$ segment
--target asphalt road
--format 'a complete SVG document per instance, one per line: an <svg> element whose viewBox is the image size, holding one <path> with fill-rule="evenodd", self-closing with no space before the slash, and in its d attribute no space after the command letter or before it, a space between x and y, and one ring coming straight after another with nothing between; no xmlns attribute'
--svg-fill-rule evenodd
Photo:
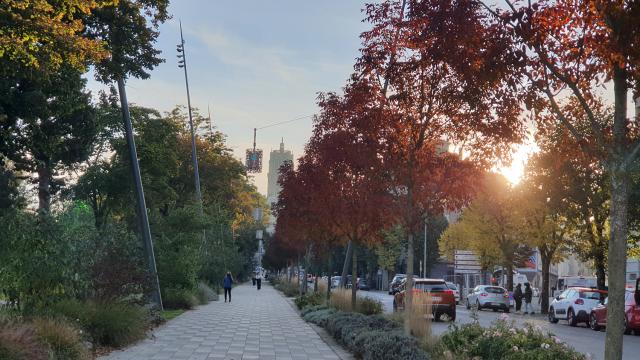
<svg viewBox="0 0 640 360"><path fill-rule="evenodd" d="M586 354L590 354L594 360L603 359L605 339L606 331L594 331L587 327L586 324L581 324L574 328L567 325L567 321L561 321L557 324L552 324L548 322L545 316L538 314L532 316L509 313L509 321L514 321L516 326L521 326L528 322L539 326L545 331L549 331L566 343L572 346L579 351ZM640 336L634 335L624 335L624 341L623 360L635 360L640 358ZM364 291L358 291L359 296L366 296L380 300L384 307L385 313L393 312L393 297L385 292L372 291L368 292ZM482 326L488 326L502 315L502 312L494 312L490 310L483 310L477 313L479 321ZM457 315L456 324L472 323L471 311L466 309L462 304L457 307ZM447 331L449 326L449 322L437 322L432 325L433 332L436 336Z"/></svg>

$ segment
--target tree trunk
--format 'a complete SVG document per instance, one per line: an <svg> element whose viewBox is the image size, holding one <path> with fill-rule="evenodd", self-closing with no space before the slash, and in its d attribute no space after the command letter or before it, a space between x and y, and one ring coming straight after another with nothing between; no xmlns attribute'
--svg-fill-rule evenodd
<svg viewBox="0 0 640 360"><path fill-rule="evenodd" d="M49 166L43 162L39 162L37 167L38 181L38 199L39 201L38 212L49 213L50 209L51 197L51 179L52 175Z"/></svg>
<svg viewBox="0 0 640 360"><path fill-rule="evenodd" d="M597 281L597 287L601 290L605 290L606 273L605 254L599 249L597 254L594 258L594 265L596 273Z"/></svg>
<svg viewBox="0 0 640 360"><path fill-rule="evenodd" d="M348 273L349 265L349 260L351 259L353 251L353 248L351 240L349 240L347 246L347 250L345 256L345 260L343 264L343 267L340 281L340 285L341 289L346 287L346 282Z"/></svg>
<svg viewBox="0 0 640 360"><path fill-rule="evenodd" d="M513 291L513 265L511 262L507 264L506 269L507 290L511 292Z"/></svg>
<svg viewBox="0 0 640 360"><path fill-rule="evenodd" d="M405 289L404 310L405 314L404 329L407 336L411 336L411 332L409 320L412 303L413 295L413 285L414 263L414 236L413 231L410 231L408 235L407 258L407 265L406 284Z"/></svg>
<svg viewBox="0 0 640 360"><path fill-rule="evenodd" d="M611 233L609 243L608 269L609 273L607 324L605 347L605 360L616 360L622 358L623 345L624 303L626 276L627 228L629 180L626 171L622 171L615 167L611 173Z"/></svg>
<svg viewBox="0 0 640 360"><path fill-rule="evenodd" d="M356 307L357 301L356 297L357 287L357 258L356 243L352 241L351 247L352 245L352 269L351 273L352 277L351 302L352 311L356 311Z"/></svg>
<svg viewBox="0 0 640 360"><path fill-rule="evenodd" d="M329 254L328 259L328 275L327 286L326 299L328 303L330 300L331 295L332 277L332 258L331 254Z"/></svg>
<svg viewBox="0 0 640 360"><path fill-rule="evenodd" d="M542 262L542 290L540 295L541 297L541 310L540 310L542 314L547 314L549 306L549 295L550 281L549 277L551 261L551 257L546 255L541 252Z"/></svg>

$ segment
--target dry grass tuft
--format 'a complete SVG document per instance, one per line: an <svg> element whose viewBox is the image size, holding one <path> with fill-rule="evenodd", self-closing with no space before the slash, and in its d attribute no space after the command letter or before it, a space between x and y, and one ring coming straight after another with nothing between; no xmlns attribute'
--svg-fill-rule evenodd
<svg viewBox="0 0 640 360"><path fill-rule="evenodd" d="M338 310L342 311L349 312L353 311L351 301L351 289L337 288L331 292L330 305Z"/></svg>
<svg viewBox="0 0 640 360"><path fill-rule="evenodd" d="M322 294L326 294L327 290L327 283L325 280L319 279L318 281L318 285L317 292L321 293Z"/></svg>
<svg viewBox="0 0 640 360"><path fill-rule="evenodd" d="M33 360L49 360L49 349L47 345L39 339L33 326L16 323L10 320L0 319L0 359L7 360L22 360L26 359Z"/></svg>
<svg viewBox="0 0 640 360"><path fill-rule="evenodd" d="M431 326L433 316L432 307L432 300L429 293L417 292L413 294L412 306L410 308L410 313L407 320L412 334L419 339L423 341L427 341L431 338L432 330Z"/></svg>
<svg viewBox="0 0 640 360"><path fill-rule="evenodd" d="M88 351L84 346L81 337L80 330L68 322L60 319L40 318L33 319L33 324L39 337L49 344L55 359L84 360L90 359L90 355Z"/></svg>

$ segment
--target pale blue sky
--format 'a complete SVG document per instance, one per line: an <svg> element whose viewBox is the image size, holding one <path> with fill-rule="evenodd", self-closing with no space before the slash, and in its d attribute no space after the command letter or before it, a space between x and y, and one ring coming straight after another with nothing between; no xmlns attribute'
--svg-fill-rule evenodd
<svg viewBox="0 0 640 360"><path fill-rule="evenodd" d="M161 26L158 47L167 61L155 69L148 80L130 80L128 84L128 97L131 102L165 111L172 109L176 104L187 105L182 70L177 67L175 47L179 40L178 19L182 20L188 60L192 105L206 114L207 104L210 104L215 125L228 136L228 142L239 159L252 142L252 128L316 113L315 98L318 91L339 91L350 74L360 45L359 35L365 28L361 11L365 1L347 0L302 1L298 0L257 0L235 1L208 0L173 0L170 8L173 18ZM281 136L287 148L293 151L296 158L302 154L303 148L311 133L311 118L258 131L257 145L265 150L264 164L268 164L268 151L278 148ZM266 166L255 180L259 190L266 194ZM91 80L90 88L95 91L104 87Z"/></svg>

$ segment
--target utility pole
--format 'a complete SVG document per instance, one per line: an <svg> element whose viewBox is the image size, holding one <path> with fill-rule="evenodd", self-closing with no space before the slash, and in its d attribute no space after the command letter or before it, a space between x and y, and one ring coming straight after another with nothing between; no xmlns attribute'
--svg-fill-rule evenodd
<svg viewBox="0 0 640 360"><path fill-rule="evenodd" d="M125 131L130 157L132 174L134 179L136 193L138 214L140 229L143 240L144 249L147 259L148 269L152 284L152 300L162 311L163 307L156 265L152 239L150 229L144 193L137 154L128 104L125 87L125 83L123 77L119 77L117 82L121 105L121 109L125 127Z"/></svg>
<svg viewBox="0 0 640 360"><path fill-rule="evenodd" d="M194 170L196 201L198 202L201 214L203 211L203 207L201 190L196 145L195 134L192 116L192 107L191 107L187 68L186 53L184 45L185 43L183 36L182 27L180 21L180 31L181 43L177 45L178 59L180 59L178 63L179 68L183 68L184 72L185 81L188 105L188 110L192 148L192 159Z"/></svg>
<svg viewBox="0 0 640 360"><path fill-rule="evenodd" d="M427 219L425 216L424 223L424 249L423 268L423 278L426 278L427 250Z"/></svg>

